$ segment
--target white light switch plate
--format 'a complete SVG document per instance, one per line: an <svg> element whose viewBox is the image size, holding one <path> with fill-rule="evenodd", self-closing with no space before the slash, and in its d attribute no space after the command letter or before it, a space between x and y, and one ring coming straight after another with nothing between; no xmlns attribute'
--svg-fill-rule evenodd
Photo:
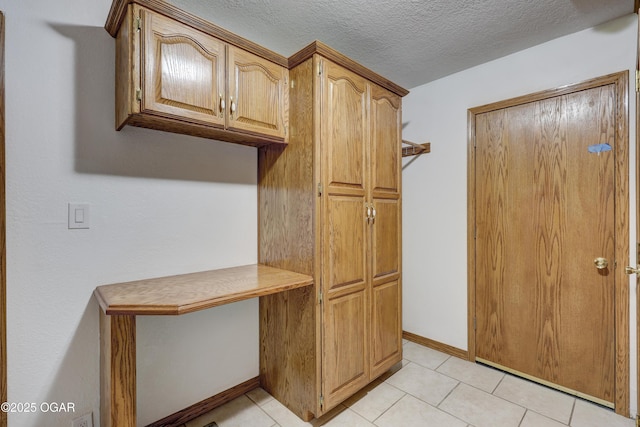
<svg viewBox="0 0 640 427"><path fill-rule="evenodd" d="M90 205L87 203L68 203L68 229L86 229L90 228Z"/></svg>

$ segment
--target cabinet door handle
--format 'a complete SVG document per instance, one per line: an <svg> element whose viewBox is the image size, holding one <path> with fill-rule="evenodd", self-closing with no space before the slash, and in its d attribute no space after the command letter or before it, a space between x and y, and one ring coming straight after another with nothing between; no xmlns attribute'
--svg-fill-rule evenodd
<svg viewBox="0 0 640 427"><path fill-rule="evenodd" d="M371 222L371 206L367 203L365 203L367 219L367 224L370 224Z"/></svg>
<svg viewBox="0 0 640 427"><path fill-rule="evenodd" d="M220 97L219 106L221 117L224 117L225 107L226 107L224 98L222 94L220 94L219 97Z"/></svg>
<svg viewBox="0 0 640 427"><path fill-rule="evenodd" d="M232 118L236 110L236 104L233 100L233 97L230 97L230 103L231 101L230 108L230 114Z"/></svg>
<svg viewBox="0 0 640 427"><path fill-rule="evenodd" d="M376 211L374 206L372 203L371 207L372 205L372 221L373 225L375 223L376 215Z"/></svg>

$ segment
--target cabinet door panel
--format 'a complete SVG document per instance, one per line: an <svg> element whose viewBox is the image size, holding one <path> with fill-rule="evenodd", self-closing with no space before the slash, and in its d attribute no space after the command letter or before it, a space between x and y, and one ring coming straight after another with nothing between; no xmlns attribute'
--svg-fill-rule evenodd
<svg viewBox="0 0 640 427"><path fill-rule="evenodd" d="M399 96L372 84L371 97L371 159L372 191L377 192L383 192L400 193L400 176L401 170L400 166L401 150L401 101Z"/></svg>
<svg viewBox="0 0 640 427"><path fill-rule="evenodd" d="M368 362L367 327L366 318L368 310L366 292L363 290L325 301L324 305L323 364L323 373L324 405L327 409L339 403L369 382Z"/></svg>
<svg viewBox="0 0 640 427"><path fill-rule="evenodd" d="M375 220L372 228L373 232L372 244L373 266L373 272L372 276L375 281L378 278L391 274L398 273L399 269L400 253L400 222L399 201L394 199L379 199L374 201L375 215Z"/></svg>
<svg viewBox="0 0 640 427"><path fill-rule="evenodd" d="M366 80L326 60L324 68L325 75L323 93L323 111L322 124L323 128L322 142L327 158L327 184L331 187L340 187L364 191L366 184L366 148L368 143L367 120L367 104L368 100Z"/></svg>
<svg viewBox="0 0 640 427"><path fill-rule="evenodd" d="M175 22L161 15L142 10L143 28L143 64L141 68L142 76L142 108L144 112L177 117L182 119L223 126L224 122L219 106L220 97L224 92L224 44L216 39Z"/></svg>
<svg viewBox="0 0 640 427"><path fill-rule="evenodd" d="M324 231L325 275L323 285L327 293L333 292L347 286L364 286L367 279L366 272L367 268L366 251L366 227L364 201L361 197L335 196L329 195L327 199L327 208L325 212L326 221Z"/></svg>
<svg viewBox="0 0 640 427"><path fill-rule="evenodd" d="M288 72L285 68L229 45L228 52L229 98L227 105L227 112L229 116L228 127L230 128L248 131L285 138L288 109L287 78Z"/></svg>
<svg viewBox="0 0 640 427"><path fill-rule="evenodd" d="M402 359L401 344L402 346L401 329L401 295L399 281L396 280L374 287L372 293L372 319L371 323L372 349L372 354L371 377L374 378L378 376Z"/></svg>

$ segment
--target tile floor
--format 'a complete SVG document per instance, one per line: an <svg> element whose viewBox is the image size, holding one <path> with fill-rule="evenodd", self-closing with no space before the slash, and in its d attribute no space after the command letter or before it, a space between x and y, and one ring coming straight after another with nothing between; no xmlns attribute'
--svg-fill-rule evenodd
<svg viewBox="0 0 640 427"><path fill-rule="evenodd" d="M183 427L208 427L217 425L221 427L296 427L300 426L361 427L536 427L634 427L635 421L615 414L610 410L490 368L465 361L405 340L403 367L392 375L381 378L322 418L306 424L262 389L258 388L184 425Z"/></svg>

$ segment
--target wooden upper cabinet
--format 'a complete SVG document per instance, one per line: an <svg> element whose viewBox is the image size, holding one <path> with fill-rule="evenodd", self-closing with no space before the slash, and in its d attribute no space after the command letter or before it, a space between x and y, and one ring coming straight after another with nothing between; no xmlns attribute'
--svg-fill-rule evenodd
<svg viewBox="0 0 640 427"><path fill-rule="evenodd" d="M228 38L259 52L267 50L210 24L192 19L197 28L159 12L132 3L127 9L116 36L116 126L119 131L126 124L256 146L287 142L288 110L288 68L243 49L200 29L201 26L216 35ZM162 7L169 7L164 3L158 3ZM171 13L172 8L162 12ZM183 12L178 17L186 16Z"/></svg>
<svg viewBox="0 0 640 427"><path fill-rule="evenodd" d="M288 97L287 69L236 47L228 46L228 68L229 84L228 99L229 107L228 124L229 128L269 135L276 137L285 138L287 129Z"/></svg>

